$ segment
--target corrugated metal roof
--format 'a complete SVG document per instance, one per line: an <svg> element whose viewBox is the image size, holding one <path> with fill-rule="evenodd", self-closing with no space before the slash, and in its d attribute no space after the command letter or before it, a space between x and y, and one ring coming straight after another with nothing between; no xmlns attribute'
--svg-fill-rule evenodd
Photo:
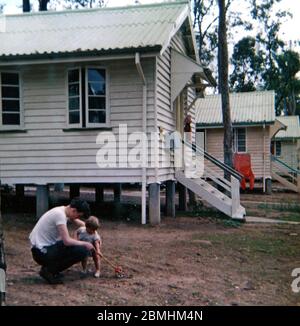
<svg viewBox="0 0 300 326"><path fill-rule="evenodd" d="M135 6L64 11L58 12L43 12L14 15L0 16L0 56L7 56L41 54L77 52L114 50L153 47L163 47L170 39L170 34L175 28L179 29L178 23L182 23L184 18L188 17L188 3L184 1L158 4Z"/></svg>
<svg viewBox="0 0 300 326"><path fill-rule="evenodd" d="M230 95L231 118L233 125L273 123L275 120L275 95L274 91L262 91L260 92L236 93ZM222 118L221 95L209 95L196 101L196 122L198 126L223 126Z"/></svg>
<svg viewBox="0 0 300 326"><path fill-rule="evenodd" d="M277 141L277 139L287 139L300 138L300 129L299 116L280 116L275 118L277 119L286 126L287 126L287 129L286 130L282 130L277 133L275 137Z"/></svg>

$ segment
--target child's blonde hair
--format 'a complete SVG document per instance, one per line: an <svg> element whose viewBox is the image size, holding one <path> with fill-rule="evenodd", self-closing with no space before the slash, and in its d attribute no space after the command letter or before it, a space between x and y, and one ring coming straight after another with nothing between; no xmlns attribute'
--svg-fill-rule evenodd
<svg viewBox="0 0 300 326"><path fill-rule="evenodd" d="M91 216L86 220L85 225L85 226L93 230L97 230L100 226L100 224L98 218L94 216Z"/></svg>

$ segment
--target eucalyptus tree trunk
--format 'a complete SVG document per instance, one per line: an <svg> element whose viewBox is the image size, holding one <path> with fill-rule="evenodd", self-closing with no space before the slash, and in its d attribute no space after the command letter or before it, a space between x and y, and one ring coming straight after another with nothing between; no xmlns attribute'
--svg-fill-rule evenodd
<svg viewBox="0 0 300 326"><path fill-rule="evenodd" d="M228 51L227 38L226 15L226 9L225 0L218 0L219 10L219 19L218 42L219 40L218 49L218 60L219 82L219 93L221 94L222 104L222 110L224 130L224 163L232 167L233 165L233 145L232 147L233 134L231 118L230 105L229 96L228 73ZM227 179L231 177L225 173L225 176Z"/></svg>
<svg viewBox="0 0 300 326"><path fill-rule="evenodd" d="M4 249L4 244L3 227L1 211L1 187L0 189L0 306L6 305L5 304L5 295L6 275L6 265Z"/></svg>

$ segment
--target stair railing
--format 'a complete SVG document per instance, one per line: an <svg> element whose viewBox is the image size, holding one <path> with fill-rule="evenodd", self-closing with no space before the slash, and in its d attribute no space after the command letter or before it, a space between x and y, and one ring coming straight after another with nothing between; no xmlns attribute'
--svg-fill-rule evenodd
<svg viewBox="0 0 300 326"><path fill-rule="evenodd" d="M286 178L286 180L293 184L297 187L297 188L300 193L300 170L295 169L273 155L271 155L272 165L272 172L277 174L278 176Z"/></svg>
<svg viewBox="0 0 300 326"><path fill-rule="evenodd" d="M240 207L240 182L244 176L231 167L225 164L207 152L202 148L196 145L186 141L182 140L182 142L184 145L189 147L192 151L196 153L196 157L200 154L208 161L210 162L222 172L217 174L213 167L209 167L209 163L204 165L204 173L202 177L203 178L207 179L208 182L212 182L212 186L218 190L222 192L232 200L232 206L231 208L232 212L232 216L235 216L237 212ZM225 173L230 176L230 181L224 178Z"/></svg>

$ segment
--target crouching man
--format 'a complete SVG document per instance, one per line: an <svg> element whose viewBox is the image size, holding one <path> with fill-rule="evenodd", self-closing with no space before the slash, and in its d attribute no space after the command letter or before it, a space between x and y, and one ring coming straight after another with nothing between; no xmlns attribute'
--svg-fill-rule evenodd
<svg viewBox="0 0 300 326"><path fill-rule="evenodd" d="M78 227L84 226L84 222L79 218L87 218L90 214L90 209L88 203L78 198L74 198L68 206L64 206L56 207L43 214L33 229L29 237L31 245L31 250L33 258L38 264L42 266L39 275L51 284L63 284L60 273L71 266L85 259L94 248L90 242L76 240L70 237L67 227L67 222L72 222Z"/></svg>

